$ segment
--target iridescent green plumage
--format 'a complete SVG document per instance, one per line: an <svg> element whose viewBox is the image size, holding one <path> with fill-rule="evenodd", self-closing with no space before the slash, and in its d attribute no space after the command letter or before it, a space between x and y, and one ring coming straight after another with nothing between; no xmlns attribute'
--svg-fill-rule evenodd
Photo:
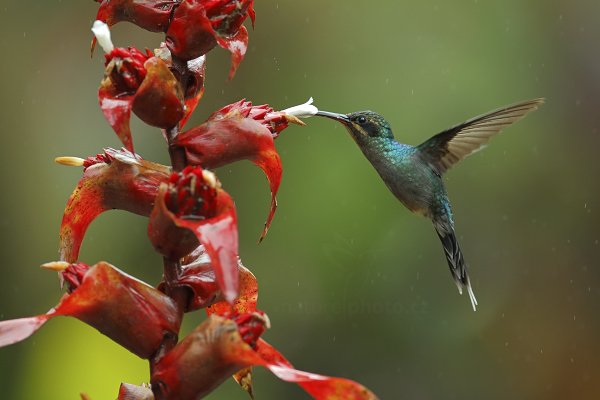
<svg viewBox="0 0 600 400"><path fill-rule="evenodd" d="M431 219L442 243L450 270L460 292L466 287L475 310L477 303L471 287L466 265L455 235L451 207L442 179L443 173L465 157L482 148L490 139L504 128L519 120L543 103L544 99L534 99L501 108L470 120L446 130L417 146L402 144L395 140L389 123L380 115L371 111L356 112L348 115L323 112L317 114L340 121L344 125L391 192L410 210Z"/></svg>

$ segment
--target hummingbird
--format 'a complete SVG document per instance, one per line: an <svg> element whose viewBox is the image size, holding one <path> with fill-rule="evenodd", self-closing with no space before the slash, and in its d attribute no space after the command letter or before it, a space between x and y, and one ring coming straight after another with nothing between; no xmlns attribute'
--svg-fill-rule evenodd
<svg viewBox="0 0 600 400"><path fill-rule="evenodd" d="M380 115L371 111L362 111L346 114L319 111L316 115L333 119L343 124L365 156L375 169L388 188L399 201L412 212L430 218L442 244L449 269L461 295L466 288L474 311L478 304L471 285L466 263L456 237L451 205L442 178L443 174L454 165L471 154L481 149L497 134L505 128L521 119L544 103L543 97L509 105L476 117L441 132L417 146L400 143L395 140L390 124Z"/></svg>

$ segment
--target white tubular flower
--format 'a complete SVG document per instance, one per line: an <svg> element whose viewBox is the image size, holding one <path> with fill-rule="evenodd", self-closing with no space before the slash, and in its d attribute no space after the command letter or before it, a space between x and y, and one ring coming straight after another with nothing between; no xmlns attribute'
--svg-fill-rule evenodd
<svg viewBox="0 0 600 400"><path fill-rule="evenodd" d="M299 118L307 118L311 117L315 115L319 112L318 108L312 104L314 99L312 97L305 103L297 106L291 107L281 111L286 114Z"/></svg>
<svg viewBox="0 0 600 400"><path fill-rule="evenodd" d="M110 53L114 48L111 38L110 30L107 24L102 21L96 20L93 24L92 29L91 29L97 40L97 41L102 48L105 53Z"/></svg>

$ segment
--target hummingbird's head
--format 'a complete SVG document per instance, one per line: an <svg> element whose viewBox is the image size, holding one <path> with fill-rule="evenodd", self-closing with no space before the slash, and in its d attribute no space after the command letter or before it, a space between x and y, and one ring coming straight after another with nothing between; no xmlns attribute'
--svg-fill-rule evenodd
<svg viewBox="0 0 600 400"><path fill-rule="evenodd" d="M379 114L372 111L361 111L348 114L340 114L323 111L319 111L316 115L333 119L343 124L350 133L355 139L378 138L384 138L393 139L394 137L389 123Z"/></svg>

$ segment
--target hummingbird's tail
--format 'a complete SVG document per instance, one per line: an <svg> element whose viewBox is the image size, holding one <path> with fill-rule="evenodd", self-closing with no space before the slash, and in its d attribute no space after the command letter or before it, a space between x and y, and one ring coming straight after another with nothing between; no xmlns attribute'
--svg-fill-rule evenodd
<svg viewBox="0 0 600 400"><path fill-rule="evenodd" d="M467 270L467 266L457 240L453 227L443 223L438 223L434 221L434 226L444 248L444 250L451 273L461 295L466 287L472 304L473 310L476 311L477 301L473 292Z"/></svg>

